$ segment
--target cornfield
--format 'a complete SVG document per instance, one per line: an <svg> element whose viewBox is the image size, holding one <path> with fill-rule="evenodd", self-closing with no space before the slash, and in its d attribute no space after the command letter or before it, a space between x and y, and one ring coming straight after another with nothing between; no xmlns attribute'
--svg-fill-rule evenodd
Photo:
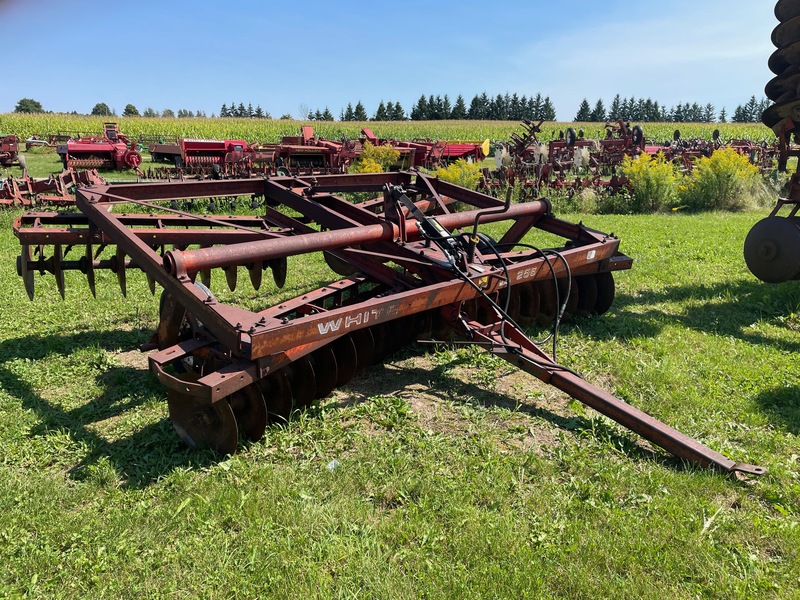
<svg viewBox="0 0 800 600"><path fill-rule="evenodd" d="M133 140L141 136L162 137L165 141L181 137L194 138L243 139L249 142L275 143L286 135L298 135L300 126L309 122L285 120L234 118L180 118L101 117L61 114L25 114L8 113L0 115L0 134L14 133L22 140L32 135L53 134L61 132L101 133L103 120L117 120L123 133ZM460 121L445 121L332 122L328 121L311 122L318 134L328 139L353 138L358 137L363 127L370 127L379 137L408 140L419 138L439 140L506 140L512 132L520 131L519 123L511 121ZM648 140L657 143L672 139L675 129L681 130L681 137L711 139L713 130L719 129L722 140L739 139L773 142L775 137L771 130L761 124L717 123L647 123L642 125ZM586 138L603 138L606 132L601 123L577 123L547 122L542 125L541 141L548 141L567 128L583 129Z"/></svg>

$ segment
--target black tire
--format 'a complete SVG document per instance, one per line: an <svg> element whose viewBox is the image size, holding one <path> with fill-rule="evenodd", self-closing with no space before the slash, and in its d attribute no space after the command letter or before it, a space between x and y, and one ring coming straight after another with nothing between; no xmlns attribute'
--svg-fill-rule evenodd
<svg viewBox="0 0 800 600"><path fill-rule="evenodd" d="M632 131L632 140L634 145L638 146L642 144L644 139L644 133L642 127L639 125L635 125Z"/></svg>
<svg viewBox="0 0 800 600"><path fill-rule="evenodd" d="M573 147L577 140L577 136L576 132L574 128L571 127L567 129L565 136L566 145L569 147Z"/></svg>

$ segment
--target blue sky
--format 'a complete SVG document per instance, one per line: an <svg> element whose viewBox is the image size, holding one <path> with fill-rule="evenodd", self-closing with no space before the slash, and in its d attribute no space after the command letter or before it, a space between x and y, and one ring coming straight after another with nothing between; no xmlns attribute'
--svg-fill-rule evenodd
<svg viewBox="0 0 800 600"><path fill-rule="evenodd" d="M600 97L608 105L615 94L655 99L669 106L682 102L709 103L732 110L754 94L760 99L771 75L766 63L773 50L769 35L776 24L771 0L666 0L661 2L621 0L435 2L411 0L387 3L347 0L264 1L174 0L126 2L87 0L0 0L0 35L6 54L0 91L0 113L12 111L20 97L38 99L47 111L88 113L97 102L104 102L120 113L129 102L138 108L203 110L209 115L230 102L259 105L275 117L328 106L336 117L348 102L362 101L371 116L380 101L400 101L408 112L421 94L471 98L481 92L550 96L560 120L572 120L584 96L593 104Z"/></svg>

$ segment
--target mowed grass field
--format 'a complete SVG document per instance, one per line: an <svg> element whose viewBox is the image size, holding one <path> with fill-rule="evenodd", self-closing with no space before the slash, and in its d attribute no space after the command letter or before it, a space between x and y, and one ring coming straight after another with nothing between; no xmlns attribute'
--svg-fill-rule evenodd
<svg viewBox="0 0 800 600"><path fill-rule="evenodd" d="M122 298L113 273L98 273L97 300L80 273L67 273L66 300L61 300L52 277L36 277L37 298L30 303L14 267L19 248L11 227L19 209L0 212L1 289L0 336L0 597L67 598L351 598L596 598L790 598L800 596L800 378L796 369L800 342L800 282L766 285L749 275L742 257L743 240L752 225L767 214L558 215L619 236L622 250L634 258L633 270L617 274L617 298L608 314L562 326L558 359L591 381L735 460L766 466L768 475L743 481L685 465L557 391L475 348L412 346L361 375L285 427L270 428L263 439L226 458L184 447L168 421L165 392L150 374L138 346L148 340L157 321L158 296L150 296L144 276L129 275L127 298ZM274 289L225 291L222 277L216 274L212 287L223 301L268 305ZM329 275L321 261L306 264L291 260L287 288ZM51 155L33 160L46 173Z"/></svg>

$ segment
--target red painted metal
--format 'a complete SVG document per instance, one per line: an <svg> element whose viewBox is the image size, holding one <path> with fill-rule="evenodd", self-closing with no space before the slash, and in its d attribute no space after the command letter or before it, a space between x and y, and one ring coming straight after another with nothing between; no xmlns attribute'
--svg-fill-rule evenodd
<svg viewBox="0 0 800 600"><path fill-rule="evenodd" d="M58 145L56 151L60 155L65 169L94 169L101 168L121 170L130 169L137 170L141 162L141 156L127 137L120 133L117 123L108 122L103 125L104 132L102 137L83 137L76 139L71 139L65 143Z"/></svg>
<svg viewBox="0 0 800 600"><path fill-rule="evenodd" d="M341 384L368 365L427 332L444 331L481 346L586 403L684 459L724 470L760 474L761 468L736 463L569 373L533 344L514 321L523 317L544 322L562 312L606 312L614 296L613 272L630 268L632 260L620 252L618 238L553 217L548 201L512 204L411 171L373 175L339 175L99 186L79 189L75 201L80 214L27 213L17 220L14 228L22 247L17 267L29 296L34 297L34 272L52 273L63 295L66 271L83 271L93 292L96 269L114 270L124 294L127 269L139 269L164 289L159 327L148 347L158 350L150 356L150 369L168 390L170 414L179 433L189 444L206 443L223 453L235 450L237 421L246 437L259 437L267 422L289 418L294 407ZM194 281L198 277L207 281L211 270L221 269L232 288L239 269L246 268L254 285L261 285L261 272L269 268L277 285L285 284L287 257L321 252L332 269L351 273L272 305L260 296L247 308L219 302L210 290ZM186 213L179 203L221 196L242 196L264 201L259 217L217 217ZM522 243L539 230L566 239L562 245L544 252ZM491 222L507 226L497 242L477 233ZM349 191L374 192L376 199L352 203L340 195ZM118 213L127 204L145 205L150 215ZM69 257L69 247L85 246L81 257ZM559 290L572 290L559 307ZM108 245L112 256L93 250Z"/></svg>
<svg viewBox="0 0 800 600"><path fill-rule="evenodd" d="M19 138L15 135L6 135L4 136L0 136L0 166L11 166L18 160L19 144Z"/></svg>

